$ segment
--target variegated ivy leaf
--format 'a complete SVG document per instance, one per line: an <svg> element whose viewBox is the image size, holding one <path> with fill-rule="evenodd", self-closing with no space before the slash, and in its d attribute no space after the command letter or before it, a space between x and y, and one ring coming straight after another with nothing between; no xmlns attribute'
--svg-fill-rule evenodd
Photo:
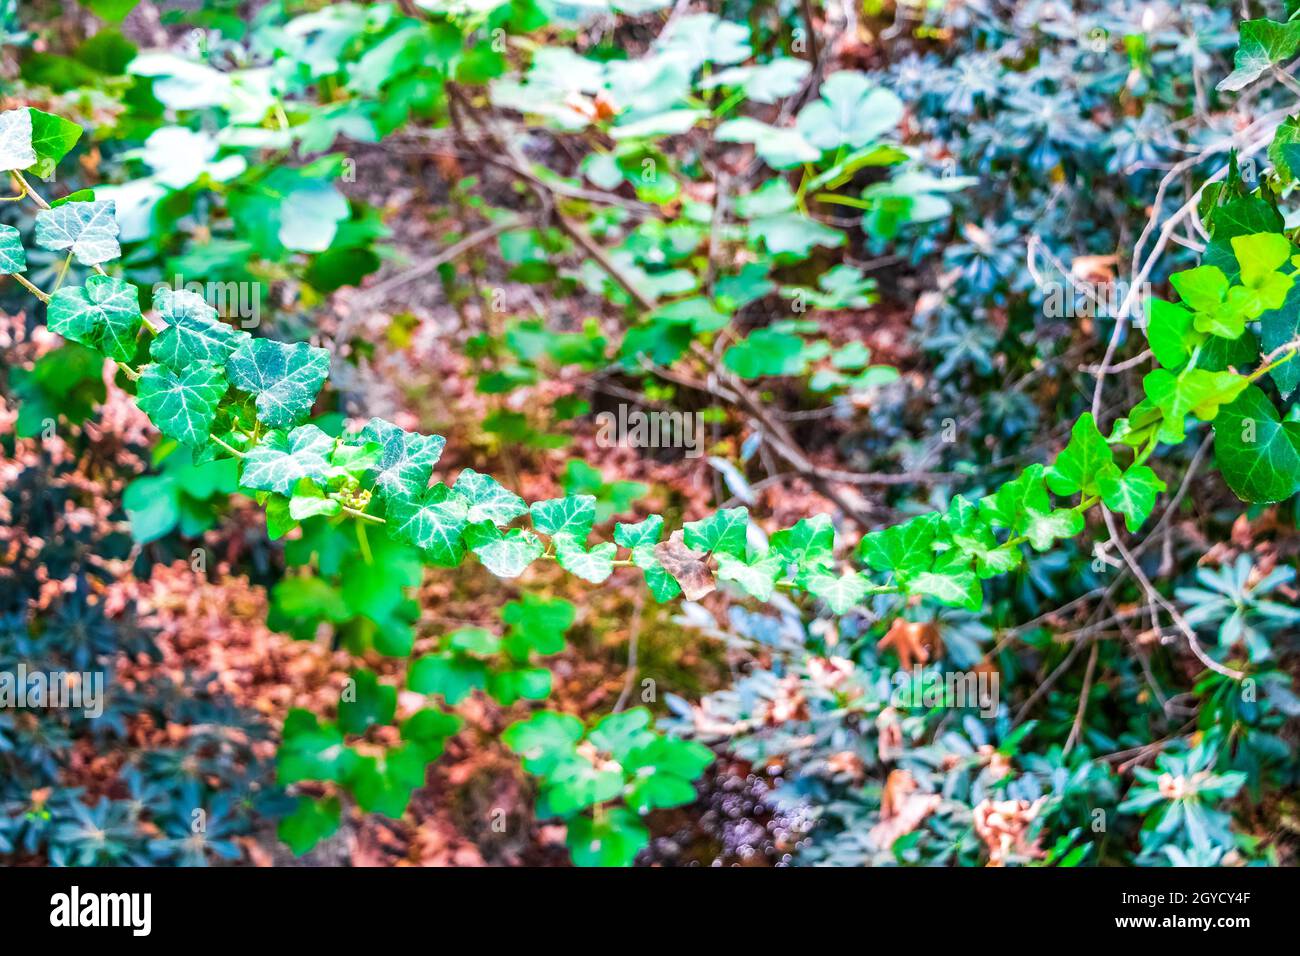
<svg viewBox="0 0 1300 956"><path fill-rule="evenodd" d="M125 362L134 358L137 337L142 320L136 286L109 276L92 275L86 278L85 287L65 287L56 291L48 303L47 324L50 330L95 349L115 360Z"/></svg>
<svg viewBox="0 0 1300 956"><path fill-rule="evenodd" d="M414 496L425 490L432 476L432 469L439 459L446 440L440 436L428 436L407 431L380 418L372 418L359 433L363 439L375 442L382 448L378 468L370 475L381 498L397 496Z"/></svg>
<svg viewBox="0 0 1300 956"><path fill-rule="evenodd" d="M274 431L255 446L243 459L242 486L249 489L270 491L289 496L303 478L322 484L326 479L331 466L330 461L336 440L316 426L308 424L295 428L292 432Z"/></svg>
<svg viewBox="0 0 1300 956"><path fill-rule="evenodd" d="M983 596L979 580L969 566L970 558L958 552L951 552L936 560L934 570L921 573L906 584L908 593L928 595L945 604L974 611L979 609L982 604Z"/></svg>
<svg viewBox="0 0 1300 956"><path fill-rule="evenodd" d="M154 293L153 306L159 317L167 326L152 343L150 353L153 358L179 371L195 361L211 361L223 366L238 346L251 338L248 333L234 328L220 321L217 311L206 302L201 295L191 291L160 288Z"/></svg>
<svg viewBox="0 0 1300 956"><path fill-rule="evenodd" d="M656 544L660 539L664 522L663 516L651 515L642 521L634 524L624 523L617 523L615 527L614 538L617 544L630 549Z"/></svg>
<svg viewBox="0 0 1300 956"><path fill-rule="evenodd" d="M542 556L544 550L540 538L533 532L521 529L511 529L503 534L491 520L485 520L468 526L464 533L465 543L491 573L502 578L517 578L534 561Z"/></svg>
<svg viewBox="0 0 1300 956"><path fill-rule="evenodd" d="M787 562L784 556L774 553L770 553L750 563L723 553L717 555L718 569L717 576L719 580L736 582L747 594L761 601L769 601L774 591L776 580L783 570Z"/></svg>
<svg viewBox="0 0 1300 956"><path fill-rule="evenodd" d="M462 536L468 523L469 505L462 496L440 483L432 487L409 493L401 491L390 493L387 506L388 531L397 540L412 544L422 549L430 562L439 566L452 567L459 565L464 556L465 548Z"/></svg>
<svg viewBox="0 0 1300 956"><path fill-rule="evenodd" d="M1060 509L1040 511L1030 504L1026 509L1023 525L1023 532L1030 544L1039 552L1048 550L1056 540L1073 537L1083 530L1085 523L1082 513L1068 509Z"/></svg>
<svg viewBox="0 0 1300 956"><path fill-rule="evenodd" d="M1158 494L1166 489L1166 484L1147 465L1134 465L1121 475L1116 471L1113 475L1103 477L1100 482L1100 492L1106 507L1125 516L1125 525L1130 532L1136 532L1145 521L1153 509Z"/></svg>
<svg viewBox="0 0 1300 956"><path fill-rule="evenodd" d="M237 347L226 362L227 373L233 385L254 396L259 420L273 427L292 425L308 415L329 372L329 354L326 350L301 343L288 344L265 338L250 338Z"/></svg>
<svg viewBox="0 0 1300 956"><path fill-rule="evenodd" d="M83 265L96 265L119 257L121 252L118 240L119 230L115 215L115 204L113 200L93 200L89 201L71 201L39 212L36 217L35 242L45 249L57 251L69 250L75 259Z"/></svg>
<svg viewBox="0 0 1300 956"><path fill-rule="evenodd" d="M534 528L538 531L553 537L568 535L580 543L585 541L590 532L596 518L596 498L592 495L571 495L566 497L535 502L529 507Z"/></svg>
<svg viewBox="0 0 1300 956"><path fill-rule="evenodd" d="M685 545L694 550L726 553L738 558L744 558L746 551L748 520L748 510L743 507L719 511L702 520L686 523L683 527Z"/></svg>
<svg viewBox="0 0 1300 956"><path fill-rule="evenodd" d="M582 538L567 532L559 532L554 538L558 563L566 570L578 577L595 584L603 583L613 573L613 562L616 552L616 546L611 542L603 542L594 546L590 549L585 548Z"/></svg>
<svg viewBox="0 0 1300 956"><path fill-rule="evenodd" d="M843 614L855 607L859 606L870 592L872 586L860 573L848 572L841 576L823 573L812 575L808 580L807 586L810 593L826 602L831 611L836 614Z"/></svg>
<svg viewBox="0 0 1300 956"><path fill-rule="evenodd" d="M202 446L208 441L211 427L219 403L227 389L227 382L221 368L211 363L199 362L179 373L159 364L150 364L143 369L137 388L137 403L163 434L191 446Z"/></svg>
<svg viewBox="0 0 1300 956"><path fill-rule="evenodd" d="M26 271L27 266L24 247L23 247L19 230L12 226L0 224L0 275L10 275Z"/></svg>
<svg viewBox="0 0 1300 956"><path fill-rule="evenodd" d="M32 144L33 129L31 115L28 109L23 108L0 112L0 172L25 170L37 162L37 156Z"/></svg>
<svg viewBox="0 0 1300 956"><path fill-rule="evenodd" d="M453 489L464 497L469 504L468 520L473 524L489 522L499 526L508 523L528 510L522 498L502 486L493 478L466 468L460 473Z"/></svg>

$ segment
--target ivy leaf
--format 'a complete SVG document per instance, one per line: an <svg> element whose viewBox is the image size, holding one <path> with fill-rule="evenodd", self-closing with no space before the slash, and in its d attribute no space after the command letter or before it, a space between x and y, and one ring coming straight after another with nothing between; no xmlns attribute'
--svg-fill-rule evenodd
<svg viewBox="0 0 1300 956"><path fill-rule="evenodd" d="M608 753L619 763L623 763L636 751L656 740L656 734L648 727L653 717L647 708L637 707L625 711L608 715L598 721L587 736L588 741L599 750Z"/></svg>
<svg viewBox="0 0 1300 956"><path fill-rule="evenodd" d="M265 338L249 338L241 343L228 358L226 368L232 384L255 397L258 419L269 426L280 427L294 424L309 413L319 391L329 373L329 354L326 350L301 343L288 344Z"/></svg>
<svg viewBox="0 0 1300 956"><path fill-rule="evenodd" d="M341 780L350 770L356 755L344 747L343 735L333 724L321 724L313 713L302 709L291 709L286 717L282 732L282 743L277 754L277 781L283 785L305 780Z"/></svg>
<svg viewBox="0 0 1300 956"><path fill-rule="evenodd" d="M69 250L79 263L89 266L105 262L119 257L121 253L118 237L119 231L115 215L115 204L113 200L94 200L90 201L71 201L39 212L36 217L35 240L42 248L56 251Z"/></svg>
<svg viewBox="0 0 1300 956"><path fill-rule="evenodd" d="M1056 540L1074 537L1082 531L1085 525L1085 519L1080 512L1070 509L1041 510L1031 505L1026 508L1023 532L1031 545L1040 552L1048 550Z"/></svg>
<svg viewBox="0 0 1300 956"><path fill-rule="evenodd" d="M315 516L331 517L340 513L342 508L341 502L329 496L310 479L302 479L297 484L288 505L288 515L295 521L300 522Z"/></svg>
<svg viewBox="0 0 1300 956"><path fill-rule="evenodd" d="M397 540L414 545L422 549L429 560L438 566L453 567L460 565L465 550L462 537L468 523L469 507L463 497L441 484L413 493L395 493L388 498L387 513L390 535Z"/></svg>
<svg viewBox="0 0 1300 956"><path fill-rule="evenodd" d="M1154 298L1149 304L1150 310L1146 332L1149 344L1159 364L1173 371L1181 369L1190 358L1189 340L1193 334L1193 314L1180 306Z"/></svg>
<svg viewBox="0 0 1300 956"><path fill-rule="evenodd" d="M718 568L717 579L735 582L748 594L757 599L766 602L772 597L778 575L784 570L785 562L781 556L776 554L768 554L750 563L725 553L717 554Z"/></svg>
<svg viewBox="0 0 1300 956"><path fill-rule="evenodd" d="M711 89L721 86L742 87L748 100L769 105L797 92L810 69L809 63L803 59L781 56L763 64L733 67L717 72L699 82L700 89ZM722 130L720 126L715 136Z"/></svg>
<svg viewBox="0 0 1300 956"><path fill-rule="evenodd" d="M597 584L602 583L612 574L616 548L612 542L602 542L588 550L583 545L581 540L567 532L560 532L554 538L558 563L567 571L587 581Z"/></svg>
<svg viewBox="0 0 1300 956"><path fill-rule="evenodd" d="M241 483L245 488L270 491L289 496L303 478L320 483L324 482L330 470L330 460L336 440L316 426L308 424L295 428L292 432L274 431L251 449L243 460Z"/></svg>
<svg viewBox="0 0 1300 956"><path fill-rule="evenodd" d="M114 360L125 362L133 359L136 349L136 340L142 321L136 286L118 279L100 275L87 276L84 287L65 287L56 291L48 303L47 324L51 331L96 349Z"/></svg>
<svg viewBox="0 0 1300 956"><path fill-rule="evenodd" d="M11 275L26 271L27 266L25 252L21 239L21 235L18 229L9 225L0 224L0 275Z"/></svg>
<svg viewBox="0 0 1300 956"><path fill-rule="evenodd" d="M1282 421L1268 396L1258 387L1251 385L1244 389L1236 400L1224 406L1214 424L1216 459L1228 485L1237 496L1247 502L1269 503L1283 501L1300 491L1300 421Z"/></svg>
<svg viewBox="0 0 1300 956"><path fill-rule="evenodd" d="M1240 90L1256 80L1274 65L1281 63L1293 56L1300 47L1300 21L1281 23L1265 19L1244 21L1240 28L1240 43L1234 59L1235 70L1219 83L1217 89L1232 91Z"/></svg>
<svg viewBox="0 0 1300 956"><path fill-rule="evenodd" d="M596 496L588 495L572 495L562 498L545 500L533 503L530 508L533 525L537 531L554 537L569 535L577 542L585 541L590 532L596 517Z"/></svg>
<svg viewBox="0 0 1300 956"><path fill-rule="evenodd" d="M37 162L37 156L32 143L33 131L31 114L28 109L22 108L0 112L0 172L26 170Z"/></svg>
<svg viewBox="0 0 1300 956"><path fill-rule="evenodd" d="M544 551L541 541L533 532L520 529L511 529L503 534L490 520L469 524L464 533L464 541L491 573L500 578L514 578L523 573L533 561L541 557ZM470 514L474 511L471 505Z"/></svg>
<svg viewBox="0 0 1300 956"><path fill-rule="evenodd" d="M1213 421L1221 405L1232 401L1249 385L1248 378L1233 372L1213 372L1193 368L1185 370L1176 376L1165 369L1154 370L1144 378L1143 385L1146 395L1163 413L1164 417L1158 433L1160 440L1170 444L1177 444L1185 440L1185 418L1189 413L1205 421Z"/></svg>
<svg viewBox="0 0 1300 956"><path fill-rule="evenodd" d="M167 326L152 343L150 353L152 357L178 371L197 361L210 361L224 366L231 355L240 344L251 339L247 332L235 329L219 320L217 312L198 294L192 291L161 288L154 293L153 306L159 317Z"/></svg>
<svg viewBox="0 0 1300 956"><path fill-rule="evenodd" d="M809 104L800 112L796 126L806 140L823 151L838 149L842 147L858 148L866 145L897 125L903 118L904 108L900 99L892 92L873 83L865 74L854 71L840 71L827 78L820 88L820 99Z"/></svg>
<svg viewBox="0 0 1300 956"><path fill-rule="evenodd" d="M776 531L770 539L770 552L790 563L797 564L803 571L827 567L832 559L835 533L830 515L819 514L809 518L802 519L790 528Z"/></svg>
<svg viewBox="0 0 1300 956"><path fill-rule="evenodd" d="M909 593L927 595L946 605L978 611L982 604L983 596L979 578L970 568L955 562L939 570L922 572L906 584ZM963 557L962 562L969 560Z"/></svg>
<svg viewBox="0 0 1300 956"><path fill-rule="evenodd" d="M823 151L811 144L798 130L773 126L749 117L741 117L721 123L713 134L718 141L752 144L758 157L773 169L782 170L819 160Z"/></svg>
<svg viewBox="0 0 1300 956"><path fill-rule="evenodd" d="M438 462L446 441L440 436L429 436L407 431L380 418L372 418L359 433L363 440L376 442L382 449L377 469L372 471L369 476L375 485L377 494L382 498L397 496L414 496L424 491L432 476L433 466Z"/></svg>
<svg viewBox="0 0 1300 956"><path fill-rule="evenodd" d="M579 719L570 715L541 710L526 720L516 722L507 727L501 734L502 742L520 756L524 768L528 773L539 776L547 776L563 761L572 755L583 734L583 724Z"/></svg>
<svg viewBox="0 0 1300 956"><path fill-rule="evenodd" d="M870 592L872 586L860 573L848 572L841 576L823 573L815 574L808 579L807 586L809 592L825 601L830 610L836 614L843 614L855 607L859 606Z"/></svg>
<svg viewBox="0 0 1300 956"><path fill-rule="evenodd" d="M582 867L626 867L632 865L638 853L649 844L649 832L634 813L626 808L617 806L603 812L599 819L585 816L576 817L569 823L566 841L575 864Z"/></svg>
<svg viewBox="0 0 1300 956"><path fill-rule="evenodd" d="M660 515L651 515L639 523L631 524L621 522L616 524L614 532L614 538L617 544L630 549L658 543L661 537L664 520Z"/></svg>
<svg viewBox="0 0 1300 956"><path fill-rule="evenodd" d="M493 478L465 468L458 477L453 489L469 503L468 520L472 523L489 522L499 526L508 523L528 510L522 498L502 486Z"/></svg>
<svg viewBox="0 0 1300 956"><path fill-rule="evenodd" d="M671 534L668 540L655 545L651 551L652 557L658 564L680 587L682 592L688 601L696 601L715 590L716 586L713 575L707 563L707 553L700 551L695 551L684 544L684 532L679 529ZM649 582L651 571L646 567L644 553L639 547L634 551L633 558L645 571Z"/></svg>
<svg viewBox="0 0 1300 956"><path fill-rule="evenodd" d="M1097 427L1091 413L1084 413L1073 426L1070 441L1047 472L1047 483L1053 492L1062 496L1072 496L1081 492L1089 496L1098 494L1098 480L1117 471L1112 451Z"/></svg>
<svg viewBox="0 0 1300 956"><path fill-rule="evenodd" d="M163 434L191 446L199 447L207 443L220 400L227 391L227 382L221 369L212 363L198 362L180 373L158 364L150 364L143 369L137 388L137 403ZM282 492L288 494L292 484Z"/></svg>
<svg viewBox="0 0 1300 956"><path fill-rule="evenodd" d="M38 157L32 172L41 177L47 178L53 175L60 160L75 146L83 131L79 125L60 116L29 108L32 122L31 146Z"/></svg>
<svg viewBox="0 0 1300 956"><path fill-rule="evenodd" d="M299 796L294 810L281 819L277 827L277 835L296 856L302 856L313 848L322 840L327 838L337 831L341 816L341 805L337 798L317 800L306 796Z"/></svg>
<svg viewBox="0 0 1300 956"><path fill-rule="evenodd" d="M902 523L865 535L859 545L859 556L868 566L877 571L895 573L902 581L929 568L933 556L932 545L938 530L940 515L928 514L916 517Z"/></svg>
<svg viewBox="0 0 1300 956"><path fill-rule="evenodd" d="M1136 532L1153 510L1158 493L1166 490L1166 484L1147 465L1133 465L1124 473L1105 476L1100 479L1100 490L1104 504L1113 511L1124 515L1126 526L1130 532Z"/></svg>
<svg viewBox="0 0 1300 956"><path fill-rule="evenodd" d="M466 657L447 654L428 654L414 660L408 670L407 685L415 693L429 695L436 694L441 695L449 706L457 705L476 689L483 689L487 687L488 669L484 662Z"/></svg>
<svg viewBox="0 0 1300 956"><path fill-rule="evenodd" d="M747 508L739 507L716 512L705 519L685 523L683 527L685 545L689 548L704 552L721 552L740 558L745 557L749 516Z"/></svg>
<svg viewBox="0 0 1300 956"><path fill-rule="evenodd" d="M647 586L658 603L665 603L682 593L681 585L663 565L655 554L658 544L642 543L632 548L631 558L634 564L643 571ZM707 565L703 574L708 575ZM690 553L683 545L682 549Z"/></svg>

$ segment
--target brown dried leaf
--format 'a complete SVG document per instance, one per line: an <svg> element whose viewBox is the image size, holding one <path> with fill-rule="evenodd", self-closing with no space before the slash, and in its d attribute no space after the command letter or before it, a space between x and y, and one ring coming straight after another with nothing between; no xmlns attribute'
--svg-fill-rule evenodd
<svg viewBox="0 0 1300 956"><path fill-rule="evenodd" d="M655 545L654 555L663 567L680 585L687 600L696 601L714 591L716 587L714 576L706 561L707 553L694 551L685 545L682 530L671 533L669 540Z"/></svg>

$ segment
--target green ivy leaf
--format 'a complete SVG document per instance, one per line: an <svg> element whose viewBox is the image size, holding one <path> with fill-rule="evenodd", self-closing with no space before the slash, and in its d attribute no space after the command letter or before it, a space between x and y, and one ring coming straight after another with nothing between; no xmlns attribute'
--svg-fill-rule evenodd
<svg viewBox="0 0 1300 956"><path fill-rule="evenodd" d="M777 578L785 568L786 561L779 554L769 554L750 562L720 552L717 556L719 580L732 581L739 585L746 593L762 601L768 601L773 594Z"/></svg>
<svg viewBox="0 0 1300 956"><path fill-rule="evenodd" d="M1085 525L1085 520L1081 512L1069 509L1040 510L1031 504L1026 509L1023 532L1030 544L1040 552L1048 550L1056 540L1073 537L1081 532Z"/></svg>
<svg viewBox="0 0 1300 956"><path fill-rule="evenodd" d="M1247 502L1271 503L1285 500L1300 491L1300 421L1282 421L1268 396L1256 386L1250 385L1235 400L1224 406L1214 424L1216 459L1227 484L1238 497Z"/></svg>
<svg viewBox="0 0 1300 956"><path fill-rule="evenodd" d="M460 564L465 552L462 536L469 522L469 506L462 496L440 483L430 488L411 494L401 493L392 495L388 500L387 513L389 534L394 538L421 548L430 562L443 567L454 567Z"/></svg>
<svg viewBox="0 0 1300 956"><path fill-rule="evenodd" d="M1146 331L1149 344L1159 364L1175 372L1182 368L1190 358L1191 350L1189 346L1195 346L1192 313L1178 305L1154 298L1149 304L1149 316Z"/></svg>
<svg viewBox="0 0 1300 956"><path fill-rule="evenodd" d="M12 226L0 224L0 275L10 275L25 272L27 267L25 249L21 240L21 235L18 229Z"/></svg>
<svg viewBox="0 0 1300 956"><path fill-rule="evenodd" d="M1161 441L1171 444L1181 443L1185 438L1185 419L1189 413L1204 421L1213 421L1221 405L1233 401L1249 383L1245 377L1232 372L1213 372L1192 368L1175 375L1167 370L1159 369L1150 372L1142 382L1147 397L1162 411L1164 418L1158 433Z"/></svg>
<svg viewBox="0 0 1300 956"><path fill-rule="evenodd" d="M840 576L823 573L814 574L808 579L807 588L810 593L826 602L831 611L836 614L843 614L860 605L870 592L872 586L860 573L848 572Z"/></svg>
<svg viewBox="0 0 1300 956"><path fill-rule="evenodd" d="M599 750L608 753L619 763L623 763L636 751L654 741L657 735L649 727L653 719L649 710L644 707L636 707L625 711L604 716L593 727L588 736L588 741Z"/></svg>
<svg viewBox="0 0 1300 956"><path fill-rule="evenodd" d="M797 564L802 570L809 570L827 568L832 560L835 534L830 515L819 514L808 518L802 519L790 528L776 531L770 538L770 552L790 563Z"/></svg>
<svg viewBox="0 0 1300 956"><path fill-rule="evenodd" d="M511 529L503 534L490 520L469 524L464 533L464 541L491 573L502 578L514 578L523 573L533 561L541 557L544 551L541 541L533 532L520 529Z"/></svg>
<svg viewBox="0 0 1300 956"><path fill-rule="evenodd" d="M1300 47L1300 21L1281 23L1265 19L1244 21L1240 28L1240 43L1234 59L1235 70L1219 83L1217 89L1232 91L1240 90L1256 80L1274 65L1282 63L1294 55Z"/></svg>
<svg viewBox="0 0 1300 956"><path fill-rule="evenodd" d="M577 718L569 715L540 710L528 719L511 724L501 735L502 742L521 757L524 768L529 774L546 777L554 768L574 754L576 746L583 736L583 723Z"/></svg>
<svg viewBox="0 0 1300 956"><path fill-rule="evenodd" d="M898 125L904 114L904 105L893 92L876 84L864 74L856 71L842 71L833 74L822 83L819 100L809 103L799 114L796 127L806 140L823 151L836 150L842 147L857 148L865 146Z"/></svg>
<svg viewBox="0 0 1300 956"><path fill-rule="evenodd" d="M426 489L432 476L432 471L445 446L445 439L440 436L428 436L407 431L380 418L372 418L359 433L361 438L378 444L382 449L377 469L368 475L376 487L376 494L382 498L418 495Z"/></svg>
<svg viewBox="0 0 1300 956"><path fill-rule="evenodd" d="M152 343L150 353L153 358L180 372L195 361L209 361L224 366L239 345L251 339L248 333L221 322L216 311L197 293L186 290L173 290L165 287L154 291L153 306L159 317L167 326Z"/></svg>
<svg viewBox="0 0 1300 956"><path fill-rule="evenodd" d="M308 780L337 781L346 776L354 764L355 754L345 748L342 733L332 724L319 722L315 715L303 709L291 709L286 717L282 732L282 742L277 755L277 780L282 785Z"/></svg>
<svg viewBox="0 0 1300 956"><path fill-rule="evenodd" d="M962 607L972 611L978 611L982 604L983 596L979 579L973 571L966 567L951 566L941 571L929 571L920 573L906 584L909 593L927 595L949 606Z"/></svg>
<svg viewBox="0 0 1300 956"><path fill-rule="evenodd" d="M657 544L661 538L664 519L658 515L652 515L636 524L617 523L615 527L614 536L616 543L629 549L634 549L640 546Z"/></svg>
<svg viewBox="0 0 1300 956"><path fill-rule="evenodd" d="M616 548L612 542L603 542L587 550L578 538L566 532L562 532L554 536L557 560L561 567L580 578L595 584L602 583L612 574Z"/></svg>
<svg viewBox="0 0 1300 956"><path fill-rule="evenodd" d="M657 602L664 603L682 594L682 588L676 579L661 563L655 553L656 544L644 543L632 548L631 558L634 564L643 571L647 586Z"/></svg>
<svg viewBox="0 0 1300 956"><path fill-rule="evenodd" d="M202 446L208 442L218 405L227 390L227 382L221 369L212 363L199 361L180 373L158 364L144 366L137 387L137 401L140 407L163 434L194 447ZM287 495L291 487L284 490Z"/></svg>
<svg viewBox="0 0 1300 956"><path fill-rule="evenodd" d="M1165 482L1158 477L1152 469L1145 465L1133 465L1126 472L1102 477L1099 483L1103 502L1110 510L1124 515L1126 526L1130 532L1136 532L1153 510L1158 493L1166 490Z"/></svg>
<svg viewBox="0 0 1300 956"><path fill-rule="evenodd" d="M868 566L877 571L894 573L903 581L918 573L929 569L933 555L932 546L939 528L940 516L935 514L919 515L903 523L864 535L859 545L859 556Z"/></svg>
<svg viewBox="0 0 1300 956"><path fill-rule="evenodd" d="M75 146L83 131L79 125L60 116L29 108L32 122L32 133L31 144L37 157L33 172L44 179L54 175L58 162Z"/></svg>
<svg viewBox="0 0 1300 956"><path fill-rule="evenodd" d="M280 430L270 433L249 452L243 460L241 484L248 489L272 491L286 496L291 495L302 479L323 483L328 475L335 439L316 426L308 424L287 432Z"/></svg>
<svg viewBox="0 0 1300 956"><path fill-rule="evenodd" d="M484 661L443 653L420 656L412 663L408 671L407 684L409 689L416 693L428 695L441 695L449 706L457 705L475 690L485 689L488 679L488 670Z"/></svg>
<svg viewBox="0 0 1300 956"><path fill-rule="evenodd" d="M589 495L571 495L563 498L546 500L533 503L530 508L534 528L538 531L554 537L568 535L580 542L585 541L590 532L596 517L596 497Z"/></svg>
<svg viewBox="0 0 1300 956"><path fill-rule="evenodd" d="M338 726L345 734L363 734L374 724L384 725L391 723L395 712L397 696L397 688L379 683L378 675L367 669L358 669L351 674L350 684L342 694L338 707Z"/></svg>
<svg viewBox="0 0 1300 956"><path fill-rule="evenodd" d="M227 373L232 384L255 397L258 419L273 428L295 424L309 413L318 393L329 373L329 352L303 343L287 344L264 338L255 339L249 338L237 347L226 362Z"/></svg>
<svg viewBox="0 0 1300 956"><path fill-rule="evenodd" d="M685 545L696 551L725 553L742 559L746 553L749 516L747 507L719 510L705 519L685 523L683 527Z"/></svg>
<svg viewBox="0 0 1300 956"><path fill-rule="evenodd" d="M74 258L83 265L91 266L118 258L121 254L118 238L119 232L113 199L69 202L39 212L36 217L35 240L42 248L57 251L69 250Z"/></svg>
<svg viewBox="0 0 1300 956"><path fill-rule="evenodd" d="M296 856L302 856L313 848L322 840L334 834L339 827L341 812L340 801L336 798L318 800L305 796L298 796L295 810L281 819L277 827L277 835Z"/></svg>
<svg viewBox="0 0 1300 956"><path fill-rule="evenodd" d="M493 478L466 468L460 473L453 489L466 500L469 506L468 520L472 523L488 522L500 526L508 523L528 510L522 498L506 489Z"/></svg>
<svg viewBox="0 0 1300 956"><path fill-rule="evenodd" d="M128 362L135 356L137 337L142 321L137 292L132 284L107 276L89 275L83 287L66 287L55 291L48 304L47 323L49 329L65 337L96 349L114 360Z"/></svg>
<svg viewBox="0 0 1300 956"><path fill-rule="evenodd" d="M1097 427L1091 413L1084 413L1073 426L1070 441L1047 472L1047 484L1054 493L1063 496L1070 496L1081 493L1090 496L1098 494L1098 482L1102 478L1117 472L1112 451Z"/></svg>
<svg viewBox="0 0 1300 956"><path fill-rule="evenodd" d="M329 496L311 480L304 478L298 482L289 501L287 514L298 523L314 516L332 517L340 513L342 508L341 502Z"/></svg>

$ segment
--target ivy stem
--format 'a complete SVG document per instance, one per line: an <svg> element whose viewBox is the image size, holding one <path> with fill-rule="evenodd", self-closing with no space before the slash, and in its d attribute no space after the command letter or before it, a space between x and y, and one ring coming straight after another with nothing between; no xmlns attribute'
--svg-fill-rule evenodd
<svg viewBox="0 0 1300 956"><path fill-rule="evenodd" d="M241 459L246 457L246 453L232 446L216 435L211 435L211 440L236 457Z"/></svg>
<svg viewBox="0 0 1300 956"><path fill-rule="evenodd" d="M14 279L42 302L48 304L51 297L20 274L15 273L11 276Z"/></svg>
<svg viewBox="0 0 1300 956"><path fill-rule="evenodd" d="M373 556L368 541L364 521L358 521L355 526L358 543L363 559L367 565L373 565Z"/></svg>
<svg viewBox="0 0 1300 956"><path fill-rule="evenodd" d="M48 210L52 207L41 195L34 190L19 171L11 171L11 174L18 183L24 195L30 195L34 202L43 210Z"/></svg>
<svg viewBox="0 0 1300 956"><path fill-rule="evenodd" d="M343 513L358 519L376 524L383 525L387 523L385 519L351 507L346 505L342 505L341 509Z"/></svg>

